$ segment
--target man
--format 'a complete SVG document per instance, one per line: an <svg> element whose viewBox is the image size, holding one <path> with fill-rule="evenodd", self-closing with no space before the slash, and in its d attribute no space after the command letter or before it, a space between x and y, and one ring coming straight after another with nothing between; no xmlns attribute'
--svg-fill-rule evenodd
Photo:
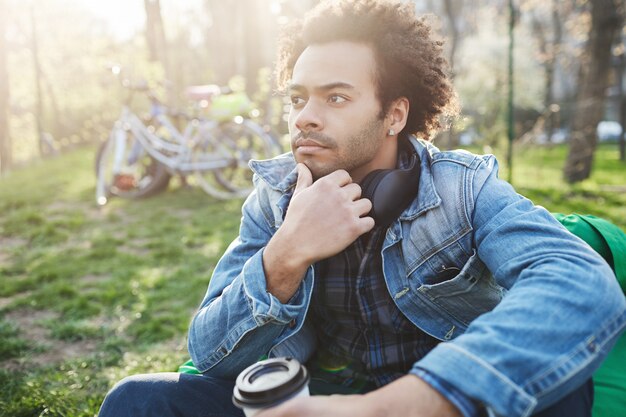
<svg viewBox="0 0 626 417"><path fill-rule="evenodd" d="M411 6L372 0L323 2L303 21L288 29L281 43L278 76L291 98L290 127L293 153L254 164L256 190L244 203L240 234L217 265L205 297L189 330L189 351L202 376L163 374L127 378L111 391L104 403L100 415L242 416L230 402L234 380L239 372L263 356L292 356L307 364L312 377L312 392L337 395L295 399L258 415L263 417L306 416L468 416L486 415L526 416L589 415L591 404L587 381L626 324L626 307L608 265L585 244L568 233L543 209L531 204L498 178L495 158L460 152L441 152L426 141L440 127L439 120L453 107L454 93L444 71L441 44L432 39L428 25L415 17ZM373 203L362 195L361 183L370 172L381 169L407 170L418 161L419 189L389 224L376 223L370 215Z"/></svg>

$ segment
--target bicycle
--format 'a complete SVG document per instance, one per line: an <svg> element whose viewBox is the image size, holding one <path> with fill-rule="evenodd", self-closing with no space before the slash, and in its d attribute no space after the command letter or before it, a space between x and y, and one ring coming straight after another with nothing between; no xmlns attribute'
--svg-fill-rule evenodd
<svg viewBox="0 0 626 417"><path fill-rule="evenodd" d="M252 189L252 172L248 166L249 159L266 159L280 153L280 144L259 125L241 115L250 103L244 93L229 94L216 86L196 86L188 89L188 96L197 103L212 107L212 118L193 117L181 112L171 111L159 100L153 90L144 83L134 84L125 79L121 84L129 91L119 118L115 123L108 140L101 145L96 155L96 201L99 206L105 205L112 196L133 199L147 197L162 191L168 186L171 176L178 174L194 182L210 195L219 199L246 197ZM150 102L150 116L145 124L131 109L132 97L138 92L146 94ZM182 133L170 120L170 116L187 119L187 123Z"/></svg>

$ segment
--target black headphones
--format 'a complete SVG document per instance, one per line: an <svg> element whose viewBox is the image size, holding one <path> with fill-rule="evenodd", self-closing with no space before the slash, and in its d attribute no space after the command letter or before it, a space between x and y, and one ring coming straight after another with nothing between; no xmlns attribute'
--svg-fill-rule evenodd
<svg viewBox="0 0 626 417"><path fill-rule="evenodd" d="M369 214L375 221L376 225L386 228L398 217L417 195L420 176L420 169L421 165L419 156L409 141L410 140L406 139L401 141L406 151L410 152L411 158L409 166L404 169L381 169L372 171L361 181L360 185L362 189L362 197L370 199L372 203L372 208Z"/></svg>

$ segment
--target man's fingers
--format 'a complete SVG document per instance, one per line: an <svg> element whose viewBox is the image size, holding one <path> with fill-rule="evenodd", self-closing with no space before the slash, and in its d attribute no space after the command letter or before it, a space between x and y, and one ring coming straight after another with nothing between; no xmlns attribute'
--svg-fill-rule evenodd
<svg viewBox="0 0 626 417"><path fill-rule="evenodd" d="M359 236L366 233L370 231L374 228L375 224L375 220L371 217L369 217L365 216L367 217L362 217L358 219L358 223L359 231L360 232Z"/></svg>
<svg viewBox="0 0 626 417"><path fill-rule="evenodd" d="M306 165L299 163L297 167L298 174L296 186L294 192L294 194L298 192L303 189L308 188L312 183L312 175L310 171Z"/></svg>
<svg viewBox="0 0 626 417"><path fill-rule="evenodd" d="M344 191L347 195L350 200L354 201L358 200L361 196L362 190L359 184L355 183L349 183L343 187Z"/></svg>
<svg viewBox="0 0 626 417"><path fill-rule="evenodd" d="M372 204L370 200L365 198L357 199L354 203L354 208L355 212L359 217L363 216L367 214L371 211L372 207Z"/></svg>
<svg viewBox="0 0 626 417"><path fill-rule="evenodd" d="M352 179L348 172L344 170L337 170L321 178L343 187L348 184L352 183Z"/></svg>

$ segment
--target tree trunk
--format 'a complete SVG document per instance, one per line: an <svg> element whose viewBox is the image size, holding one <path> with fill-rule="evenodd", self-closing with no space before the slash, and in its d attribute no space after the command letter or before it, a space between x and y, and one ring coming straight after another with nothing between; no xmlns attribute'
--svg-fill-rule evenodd
<svg viewBox="0 0 626 417"><path fill-rule="evenodd" d="M9 86L7 66L7 46L6 42L7 6L5 0L0 0L0 173L8 170L12 164L12 149L8 123L9 107Z"/></svg>
<svg viewBox="0 0 626 417"><path fill-rule="evenodd" d="M174 68L169 58L166 36L162 17L160 0L144 0L146 16L146 38L150 60L160 63L162 67L165 81L171 82L176 79L174 72ZM166 101L171 106L177 107L177 97L172 88L168 88Z"/></svg>
<svg viewBox="0 0 626 417"><path fill-rule="evenodd" d="M258 89L258 75L260 68L264 65L263 58L263 31L261 27L260 17L262 16L262 10L259 6L259 2L255 0L248 0L244 11L245 65L246 91L251 98Z"/></svg>
<svg viewBox="0 0 626 417"><path fill-rule="evenodd" d="M558 127L554 100L554 89L555 71L557 60L559 55L562 38L561 14L559 10L559 0L552 0L550 24L552 28L552 40L547 32L547 23L541 19L533 15L532 22L532 28L539 44L540 60L543 65L544 71L544 92L543 105L544 109L543 114L546 138L549 143L551 141L554 129Z"/></svg>
<svg viewBox="0 0 626 417"><path fill-rule="evenodd" d="M548 142L551 142L554 130L559 127L556 123L556 111L554 111L554 77L557 60L560 53L562 38L561 13L559 11L559 0L552 0L551 11L551 20L553 31L553 39L551 47L547 51L547 60L545 64L545 83L544 108L549 109L548 118L546 125L546 135Z"/></svg>
<svg viewBox="0 0 626 417"><path fill-rule="evenodd" d="M546 89L544 99L544 104L546 108L554 104L554 93L553 89L554 81L554 76L557 59L561 49L562 35L561 14L559 10L559 0L552 0L551 11L551 19L553 31L553 39L552 46L549 50L546 65Z"/></svg>
<svg viewBox="0 0 626 417"><path fill-rule="evenodd" d="M619 138L619 160L626 163L626 132L623 131L626 129L626 91L624 91L624 71L626 68L626 55L623 50L619 58L620 65L618 66L619 71L617 77L619 85L620 99L620 123L622 126L622 133Z"/></svg>
<svg viewBox="0 0 626 417"><path fill-rule="evenodd" d="M144 0L144 3L146 15L146 38L150 61L159 61L164 64L166 63L166 46L164 26L161 13L160 0Z"/></svg>
<svg viewBox="0 0 626 417"><path fill-rule="evenodd" d="M47 74L41 72L42 82L44 88L50 105L50 121L52 121L53 125L49 127L52 137L61 137L68 132L64 119L64 115L60 108L56 93L53 85Z"/></svg>
<svg viewBox="0 0 626 417"><path fill-rule="evenodd" d="M33 61L36 98L35 109L34 113L37 132L37 139L39 154L42 158L45 154L45 150L43 144L44 126L43 128L44 112L43 95L41 86L42 74L39 51L39 43L35 12L35 7L33 4L30 9L31 29L31 52Z"/></svg>
<svg viewBox="0 0 626 417"><path fill-rule="evenodd" d="M569 183L575 183L588 178L591 173L593 157L597 144L597 137L596 128L603 116L605 92L608 86L611 58L611 50L613 41L621 30L624 18L624 6L622 0L591 0L591 23L589 37L583 54L579 76L579 90L573 116L569 152L564 169L564 179Z"/></svg>
<svg viewBox="0 0 626 417"><path fill-rule="evenodd" d="M221 85L225 85L231 77L237 74L239 69L243 69L242 54L235 52L242 51L243 47L242 33L243 29L240 12L244 12L240 9L245 5L241 2L226 2L222 0L205 0L205 6L211 17L212 23L207 31L207 45L212 63L211 66L214 72L214 82Z"/></svg>

